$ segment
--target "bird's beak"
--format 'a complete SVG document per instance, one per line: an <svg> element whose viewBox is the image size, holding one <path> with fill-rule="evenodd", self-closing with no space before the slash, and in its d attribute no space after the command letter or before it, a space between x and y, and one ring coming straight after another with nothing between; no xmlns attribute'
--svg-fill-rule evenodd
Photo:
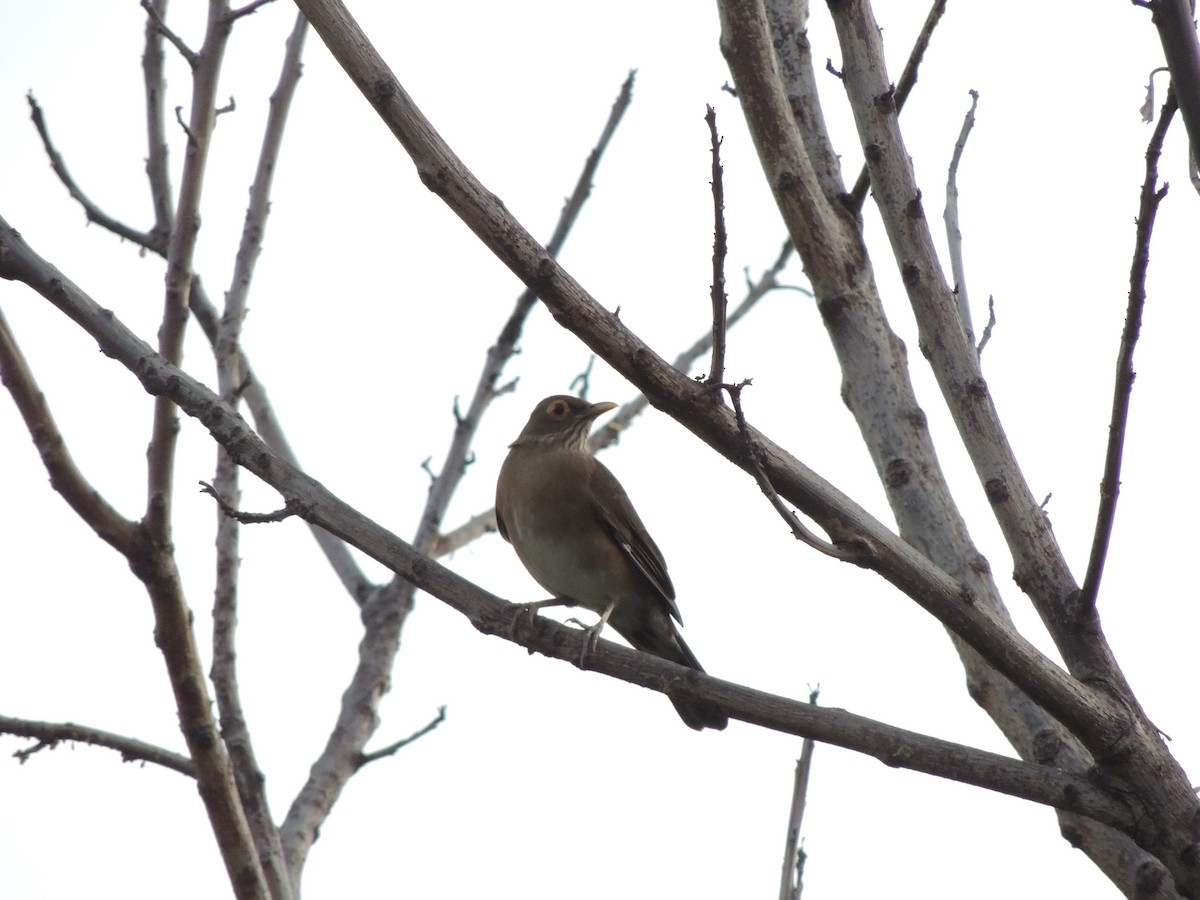
<svg viewBox="0 0 1200 900"><path fill-rule="evenodd" d="M617 408L618 404L611 402L601 402L592 405L587 409L587 418L594 418L604 413Z"/></svg>

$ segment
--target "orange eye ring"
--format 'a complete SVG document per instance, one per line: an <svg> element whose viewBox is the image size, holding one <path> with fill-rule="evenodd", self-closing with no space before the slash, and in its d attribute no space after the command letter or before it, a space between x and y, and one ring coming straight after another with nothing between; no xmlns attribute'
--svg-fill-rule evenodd
<svg viewBox="0 0 1200 900"><path fill-rule="evenodd" d="M563 419L569 414L569 406L564 400L556 400L547 407L546 412L551 418L558 419Z"/></svg>

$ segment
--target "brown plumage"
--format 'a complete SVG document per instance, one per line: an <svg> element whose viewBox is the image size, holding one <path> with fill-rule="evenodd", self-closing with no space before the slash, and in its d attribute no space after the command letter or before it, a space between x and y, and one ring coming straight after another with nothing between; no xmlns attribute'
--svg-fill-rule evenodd
<svg viewBox="0 0 1200 900"><path fill-rule="evenodd" d="M673 619L682 623L662 554L646 530L620 483L586 448L588 430L597 416L616 407L611 403L592 404L572 396L556 395L539 402L506 458L497 483L496 510L499 533L510 542L531 576L556 599L536 605L579 605L602 616L598 628L610 623L634 648L700 671L704 670L678 632ZM712 704L671 699L683 720L690 728L726 728L728 717Z"/></svg>

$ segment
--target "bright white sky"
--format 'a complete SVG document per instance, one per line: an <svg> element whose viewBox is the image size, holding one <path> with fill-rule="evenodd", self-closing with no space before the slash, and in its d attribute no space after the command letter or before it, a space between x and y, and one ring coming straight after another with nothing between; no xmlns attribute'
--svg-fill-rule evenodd
<svg viewBox="0 0 1200 900"><path fill-rule="evenodd" d="M409 622L376 745L410 734L448 705L448 720L432 735L354 778L314 848L303 885L305 897L774 897L798 740L734 723L725 733L691 733L663 698L486 638L425 594ZM973 88L982 96L960 178L969 285L978 323L994 294L999 321L984 368L1035 494L1043 496L1068 559L1081 577L1091 536L1148 128L1138 117L1148 72L1162 61L1148 12L1126 4L1013 2L1001 9L951 3L902 122L932 220L940 213L950 152ZM705 103L715 104L724 139L731 292L773 260L784 236L726 81L714 4L614 0L597 8L524 0L508 3L351 5L409 92L469 166L535 234L547 235L628 69L639 69L634 101L563 258L571 273L668 358L707 329L711 227ZM409 160L311 35L245 331L245 345L310 473L401 536L412 536L428 482L420 461L444 455L455 395L466 396L520 285L418 181ZM691 646L712 674L799 698L819 683L822 703L1006 753L997 731L966 695L959 665L939 625L872 575L821 557L793 541L751 482L660 414L648 414L607 456L668 558ZM0 213L75 281L150 341L161 309L162 264L86 223L48 168L23 96L33 90L78 181L113 214L149 226L139 57L144 17L136 3L0 1ZM1200 625L1182 510L1196 508L1193 439L1178 415L1194 384L1195 241L1200 225L1177 122L1161 167L1171 187L1156 233L1119 516L1101 600L1106 629L1135 689L1186 768L1200 763L1194 696L1185 682ZM119 558L90 535L55 494L7 395L1 399L0 713L91 724L182 750L146 597ZM818 746L805 821L806 897L1118 896L1087 859L1060 839L1050 810ZM12 900L91 896L213 898L229 892L193 783L173 773L123 764L107 750L62 747L19 765L7 756L27 742L0 738L0 895ZM300 522L245 529L240 676L275 815L281 818L326 737L355 658L358 618ZM812 301L781 291L730 336L728 377L752 379L747 415L799 457L890 522L880 487L838 395L839 376ZM100 354L79 329L22 286L0 282L0 301L77 459L98 489L130 517L142 509L150 402L127 372ZM266 105L294 12L281 1L236 26L220 91L238 110L219 119L197 265L214 298L227 287ZM495 404L448 525L488 508L503 451L539 398L566 388L589 354L539 309L509 370L521 390ZM1023 630L1047 647L917 348L910 315L869 203L878 276L959 500ZM212 475L214 453L206 433L184 423L175 540L202 641L208 646L214 508L193 486ZM493 535L460 552L450 564L488 589L518 601L542 597L509 548ZM881 4L891 72L897 78L926 4ZM851 181L860 162L839 81L823 79L826 113ZM633 389L598 363L590 396L624 402ZM172 25L196 46L204 4L175 2ZM816 58L840 58L823 6L811 25ZM193 327L185 365L212 385L210 353ZM185 68L172 57L168 106L189 103ZM272 510L278 498L248 478L247 507Z"/></svg>

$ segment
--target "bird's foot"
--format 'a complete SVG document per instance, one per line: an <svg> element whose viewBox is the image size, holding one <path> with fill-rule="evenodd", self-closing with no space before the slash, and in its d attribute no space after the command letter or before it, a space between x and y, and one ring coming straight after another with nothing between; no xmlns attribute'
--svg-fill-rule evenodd
<svg viewBox="0 0 1200 900"><path fill-rule="evenodd" d="M567 624L575 624L584 630L584 641L579 660L579 668L585 668L585 663L587 659L596 649L600 635L615 607L615 600L606 608L598 622L590 626L585 626L583 622L573 617L567 620Z"/></svg>
<svg viewBox="0 0 1200 900"><path fill-rule="evenodd" d="M586 660L595 650L601 633L605 624L603 620L593 625L589 626L577 618L572 617L566 620L565 624L573 624L584 630L584 643L579 658L579 666L583 669Z"/></svg>
<svg viewBox="0 0 1200 900"><path fill-rule="evenodd" d="M528 617L530 624L537 616L537 610L553 606L562 605L562 601L554 599L520 604L513 604L516 608L509 626L509 637L514 638L518 623L522 617Z"/></svg>

